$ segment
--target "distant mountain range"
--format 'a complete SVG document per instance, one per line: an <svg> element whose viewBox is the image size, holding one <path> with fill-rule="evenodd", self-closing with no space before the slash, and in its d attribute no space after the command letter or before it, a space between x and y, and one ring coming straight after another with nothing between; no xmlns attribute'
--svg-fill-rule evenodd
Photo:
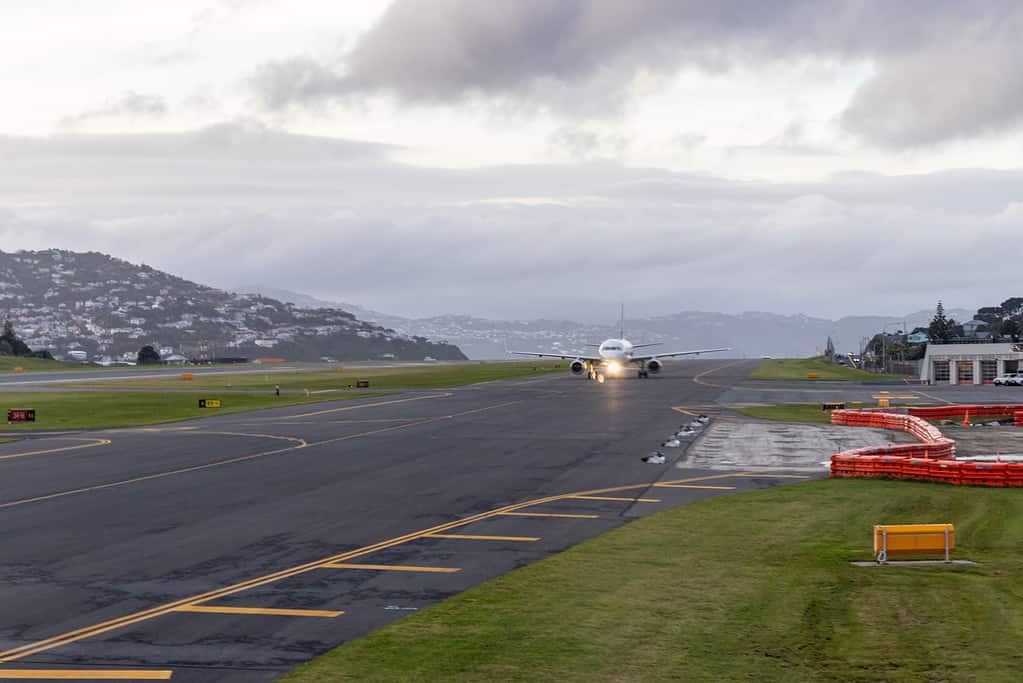
<svg viewBox="0 0 1023 683"><path fill-rule="evenodd" d="M197 356L204 341L212 357L280 357L292 360L315 360L325 356L345 360L390 358L416 360L431 357L440 360L466 358L456 346L389 329L359 319L354 313L332 306L303 307L285 303L268 296L236 294L194 283L144 265L136 265L96 252L79 253L57 250L0 252L0 318L11 319L17 334L34 350L48 349L56 357L104 361L133 358L142 345L153 345L164 355Z"/></svg>
<svg viewBox="0 0 1023 683"><path fill-rule="evenodd" d="M905 325L908 330L930 324L934 310L921 310L904 316L848 316L833 320L806 316L755 312L728 314L688 311L659 317L626 319L626 335L630 340L647 343L662 342L666 350L677 350L729 346L735 350L727 355L747 356L802 357L822 353L829 335L838 351L859 351L865 340L882 331L895 332ZM384 314L347 303L332 303L287 290L247 284L237 290L258 293L302 306L338 306L368 320L405 334L445 340L456 345L471 359L506 358L505 348L524 351L583 351L586 345L617 335L617 321L599 325L562 320L501 321L458 315L448 315L417 319ZM972 318L974 312L964 309L948 309L945 314L961 322Z"/></svg>

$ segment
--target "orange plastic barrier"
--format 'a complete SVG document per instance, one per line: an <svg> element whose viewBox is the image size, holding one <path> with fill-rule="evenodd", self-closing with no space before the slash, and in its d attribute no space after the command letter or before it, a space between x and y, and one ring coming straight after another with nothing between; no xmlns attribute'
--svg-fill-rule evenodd
<svg viewBox="0 0 1023 683"><path fill-rule="evenodd" d="M1018 427L1023 425L1023 410L1014 412L1014 425Z"/></svg>
<svg viewBox="0 0 1023 683"><path fill-rule="evenodd" d="M940 482L955 485L1008 486L1023 487L1023 463L960 462L955 460L955 441L946 437L925 419L945 419L963 416L967 414L1000 417L1013 416L1017 424L1023 423L1023 405L961 405L909 409L910 414L895 413L877 409L849 410L836 410L831 413L831 422L838 425L859 426L904 431L915 437L921 443L859 448L831 455L831 477L887 477Z"/></svg>

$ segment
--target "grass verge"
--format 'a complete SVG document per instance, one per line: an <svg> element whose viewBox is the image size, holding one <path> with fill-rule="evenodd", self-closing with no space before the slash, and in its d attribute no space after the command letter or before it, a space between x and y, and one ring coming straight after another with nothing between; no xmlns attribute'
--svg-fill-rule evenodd
<svg viewBox="0 0 1023 683"><path fill-rule="evenodd" d="M283 395L276 399L272 393L260 394L232 394L219 396L213 393L49 392L0 392L0 408L5 416L8 408L30 408L36 410L36 422L5 425L5 429L18 431L48 429L90 429L146 425L262 409L310 403L379 396L384 394L375 393L314 395L309 397L298 395ZM220 409L200 409L197 402L199 398L221 398L223 403Z"/></svg>
<svg viewBox="0 0 1023 683"><path fill-rule="evenodd" d="M825 362L822 358L818 358L764 360L754 372L750 375L748 379L763 380L808 380L807 374L817 373L820 380L835 381L868 381L905 380L908 376L889 374L878 374Z"/></svg>
<svg viewBox="0 0 1023 683"><path fill-rule="evenodd" d="M782 405L758 406L752 406L736 408L731 408L736 412L755 418L789 422L812 423L830 423L830 412L823 411L819 404L780 404Z"/></svg>
<svg viewBox="0 0 1023 683"><path fill-rule="evenodd" d="M208 389L230 388L237 389L270 389L279 384L282 389L343 389L356 384L359 379L369 380L372 389L423 388L442 388L502 379L535 377L568 369L566 362L524 362L492 363L380 368L364 368L339 366L340 370L326 369L310 370L302 369L291 372L268 372L258 369L245 373L214 375L195 374L192 380L182 380L179 375L158 378L113 380L98 382L70 382L67 387L110 388L187 388Z"/></svg>
<svg viewBox="0 0 1023 683"><path fill-rule="evenodd" d="M1023 570L1023 491L873 480L823 480L704 501L653 515L461 594L325 654L281 679L287 683L358 681L764 681L1017 682L1023 662L1015 634L1023 627L1023 594L1019 578ZM870 528L875 523L948 522L957 523L957 556L980 561L978 567L856 568L848 561L871 559Z"/></svg>
<svg viewBox="0 0 1023 683"><path fill-rule="evenodd" d="M26 357L0 356L0 373L8 373L12 372L19 367L25 372L42 371L64 371L84 369L96 369L82 364L70 363L38 358Z"/></svg>

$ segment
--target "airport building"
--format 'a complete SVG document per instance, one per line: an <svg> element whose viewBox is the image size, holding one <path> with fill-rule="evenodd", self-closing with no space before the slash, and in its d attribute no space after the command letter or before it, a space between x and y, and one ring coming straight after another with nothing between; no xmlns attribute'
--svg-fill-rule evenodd
<svg viewBox="0 0 1023 683"><path fill-rule="evenodd" d="M930 343L921 366L921 381L931 384L991 384L996 376L1006 373L1023 371L1023 343L982 343L938 344Z"/></svg>

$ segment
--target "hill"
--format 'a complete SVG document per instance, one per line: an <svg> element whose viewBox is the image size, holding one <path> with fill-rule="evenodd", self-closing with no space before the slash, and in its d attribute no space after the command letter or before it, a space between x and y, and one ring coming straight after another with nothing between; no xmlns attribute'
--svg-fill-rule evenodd
<svg viewBox="0 0 1023 683"><path fill-rule="evenodd" d="M634 342L663 343L666 349L683 349L727 346L735 350L728 355L746 356L805 357L821 355L828 335L832 337L839 352L860 351L862 343L885 329L892 333L904 323L908 331L918 326L926 327L935 315L933 308L899 316L848 316L835 319L761 312L730 314L700 311L686 311L655 317L626 319L627 337ZM584 350L584 345L598 342L618 334L615 304L608 307L609 324L596 324L565 320L495 320L462 315L445 315L426 318L406 318L361 308L352 304L334 303L359 317L407 334L447 340L456 345L472 359L504 358L506 348L527 351ZM299 293L257 285L246 285L241 291L250 291L292 302L325 302ZM960 321L969 320L973 312L963 309L948 309L945 314Z"/></svg>
<svg viewBox="0 0 1023 683"><path fill-rule="evenodd" d="M440 360L457 360L466 358L456 346L393 330L360 320L348 311L332 307L305 308L260 295L236 294L195 283L144 265L136 265L98 252L43 251L0 252L0 318L10 318L19 336L33 349L49 349L55 357L101 359L133 358L142 345L151 344L165 355L176 353L190 358L199 352L201 341L208 341L212 357L281 357L293 360L316 360L325 355L342 360L389 358L418 361L428 356Z"/></svg>

